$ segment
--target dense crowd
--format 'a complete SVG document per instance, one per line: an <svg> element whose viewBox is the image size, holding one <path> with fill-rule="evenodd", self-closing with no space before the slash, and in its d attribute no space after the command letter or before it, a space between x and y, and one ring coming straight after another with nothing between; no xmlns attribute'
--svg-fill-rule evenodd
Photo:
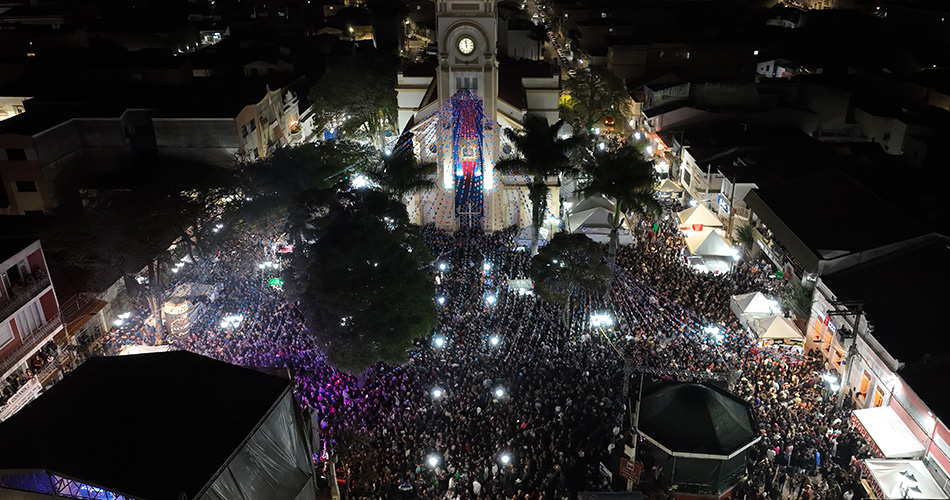
<svg viewBox="0 0 950 500"><path fill-rule="evenodd" d="M530 253L515 244L513 230L486 235L479 232L444 233L427 226L423 232L436 257L431 265L440 320L433 337L417 344L408 363L398 367L377 365L358 377L338 372L326 363L296 309L268 281L278 266L260 268L260 262L280 262L278 239L259 235L236 237L221 247L228 249L180 270L177 281L211 285L217 291L197 303L203 310L187 335L169 338L171 345L238 364L290 368L295 378L297 400L317 413L327 457L338 457L351 496L387 498L540 499L574 498L580 491L615 489L598 466L612 462L631 440L629 399L622 392L625 362L657 379L719 380L751 404L763 438L754 447L748 474L736 492L744 498L830 500L859 496L853 458L867 452L850 430L844 413L836 413L817 358L793 349L758 347L739 326L729 311L729 296L753 290L776 290L766 262L741 262L734 273L719 275L695 273L684 264L683 241L669 216L658 227L642 225L635 228L635 243L621 249L610 299L586 297L571 312L566 326L559 307L542 301L528 291L508 288L510 279L527 277ZM110 355L126 344L156 343L156 331L138 316L111 333L107 345ZM591 329L591 314L606 311L616 320L611 328ZM663 472L656 470L654 486L665 487Z"/></svg>

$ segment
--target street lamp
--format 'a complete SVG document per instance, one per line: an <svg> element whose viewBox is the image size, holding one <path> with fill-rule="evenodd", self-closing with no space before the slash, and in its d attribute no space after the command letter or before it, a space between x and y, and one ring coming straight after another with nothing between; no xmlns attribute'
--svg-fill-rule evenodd
<svg viewBox="0 0 950 500"><path fill-rule="evenodd" d="M489 306L493 306L496 302L497 298L495 294L490 294L485 297L486 302Z"/></svg>
<svg viewBox="0 0 950 500"><path fill-rule="evenodd" d="M505 395L506 394L504 388L500 387L498 387L494 389L493 393L496 399L502 399Z"/></svg>
<svg viewBox="0 0 950 500"><path fill-rule="evenodd" d="M440 399L444 394L443 390L438 387L432 388L431 395L433 399Z"/></svg>
<svg viewBox="0 0 950 500"><path fill-rule="evenodd" d="M440 460L438 456L433 454L428 457L427 462L429 466L429 467L434 468L438 465Z"/></svg>
<svg viewBox="0 0 950 500"><path fill-rule="evenodd" d="M489 341L492 346L498 346L500 342L500 338L496 335L494 335L490 337Z"/></svg>
<svg viewBox="0 0 950 500"><path fill-rule="evenodd" d="M511 461L511 456L507 453L503 453L499 458L501 463L504 465L508 465Z"/></svg>
<svg viewBox="0 0 950 500"><path fill-rule="evenodd" d="M448 264L444 263L445 262L440 262L438 265L439 270L443 272L444 272L448 270Z"/></svg>
<svg viewBox="0 0 950 500"><path fill-rule="evenodd" d="M445 343L445 339L441 336L438 336L433 339L433 342L436 347L436 348L440 348L444 347Z"/></svg>
<svg viewBox="0 0 950 500"><path fill-rule="evenodd" d="M444 305L446 298L443 296L441 296L437 298L437 301L439 305Z"/></svg>

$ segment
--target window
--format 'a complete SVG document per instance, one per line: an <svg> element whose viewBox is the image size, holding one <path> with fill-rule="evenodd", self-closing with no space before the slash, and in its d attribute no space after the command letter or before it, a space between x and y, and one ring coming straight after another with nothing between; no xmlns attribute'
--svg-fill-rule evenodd
<svg viewBox="0 0 950 500"><path fill-rule="evenodd" d="M879 407L883 405L884 398L884 394L882 389L878 386L875 391L874 400L874 407Z"/></svg>
<svg viewBox="0 0 950 500"><path fill-rule="evenodd" d="M3 321L0 325L0 346L4 346L14 338L13 332L9 325L9 321Z"/></svg>
<svg viewBox="0 0 950 500"><path fill-rule="evenodd" d="M241 126L242 134L243 137L247 137L248 133L248 131L247 124Z"/></svg>
<svg viewBox="0 0 950 500"><path fill-rule="evenodd" d="M15 184L17 192L25 193L26 192L38 192L38 189L36 183L32 181L16 181Z"/></svg>
<svg viewBox="0 0 950 500"><path fill-rule="evenodd" d="M249 123L250 129L252 132L256 130L256 121L252 119Z"/></svg>
<svg viewBox="0 0 950 500"><path fill-rule="evenodd" d="M859 391L859 393L862 397L866 396L869 386L871 378L870 374L866 371L864 371L863 374Z"/></svg>
<svg viewBox="0 0 950 500"><path fill-rule="evenodd" d="M7 159L14 161L22 161L27 159L25 149L21 148L7 148L6 151Z"/></svg>

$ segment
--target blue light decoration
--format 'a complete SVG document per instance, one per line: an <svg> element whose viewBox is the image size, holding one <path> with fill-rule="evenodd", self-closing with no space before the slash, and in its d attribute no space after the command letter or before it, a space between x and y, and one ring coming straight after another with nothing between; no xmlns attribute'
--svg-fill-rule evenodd
<svg viewBox="0 0 950 500"><path fill-rule="evenodd" d="M455 214L460 228L481 228L484 213L484 200L483 179L484 165L485 129L493 129L491 118L486 116L483 103L472 90L462 89L446 102L450 106L452 121L452 164L454 168L455 200Z"/></svg>

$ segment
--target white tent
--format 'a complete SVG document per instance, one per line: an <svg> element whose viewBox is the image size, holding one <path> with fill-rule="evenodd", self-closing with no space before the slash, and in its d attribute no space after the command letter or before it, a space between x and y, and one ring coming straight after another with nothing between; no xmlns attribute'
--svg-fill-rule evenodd
<svg viewBox="0 0 950 500"><path fill-rule="evenodd" d="M778 307L778 302L760 292L755 292L746 294L732 296L730 300L730 306L733 313L742 323L746 323L751 317L762 316L768 316L776 314L778 310L772 310Z"/></svg>
<svg viewBox="0 0 950 500"><path fill-rule="evenodd" d="M802 334L790 319L780 316L769 316L767 317L754 317L749 320L748 325L760 340L769 340L775 343L800 344L805 340Z"/></svg>
<svg viewBox="0 0 950 500"><path fill-rule="evenodd" d="M153 353L171 351L171 345L148 346L146 345L128 345L130 346L123 347L119 354L120 355L148 354Z"/></svg>
<svg viewBox="0 0 950 500"><path fill-rule="evenodd" d="M689 237L686 241L687 247L692 255L732 256L736 254L736 250L732 248L716 230L712 229L704 229Z"/></svg>
<svg viewBox="0 0 950 500"><path fill-rule="evenodd" d="M602 243L608 243L612 227L611 220L614 214L615 207L613 203L599 195L582 200L573 208L567 218L568 226L572 234L584 234L593 240ZM623 245L632 243L632 236L627 228L622 225L619 231L619 243Z"/></svg>
<svg viewBox="0 0 950 500"><path fill-rule="evenodd" d="M680 185L671 179L668 178L663 180L663 182L658 185L656 189L657 196L660 198L678 197L682 195L683 189Z"/></svg>
<svg viewBox="0 0 950 500"><path fill-rule="evenodd" d="M723 224L715 214L707 208L704 204L701 203L696 206L677 213L681 229L693 229L693 227L721 227Z"/></svg>
<svg viewBox="0 0 950 500"><path fill-rule="evenodd" d="M872 460L863 460L862 467L867 472L866 476L870 478L869 482L877 497L882 500L893 499L911 499L944 500L948 498L922 461L916 460Z"/></svg>
<svg viewBox="0 0 950 500"><path fill-rule="evenodd" d="M851 420L868 439L876 454L884 458L917 458L923 456L925 449L908 427L890 407L878 407L872 408L853 410Z"/></svg>

